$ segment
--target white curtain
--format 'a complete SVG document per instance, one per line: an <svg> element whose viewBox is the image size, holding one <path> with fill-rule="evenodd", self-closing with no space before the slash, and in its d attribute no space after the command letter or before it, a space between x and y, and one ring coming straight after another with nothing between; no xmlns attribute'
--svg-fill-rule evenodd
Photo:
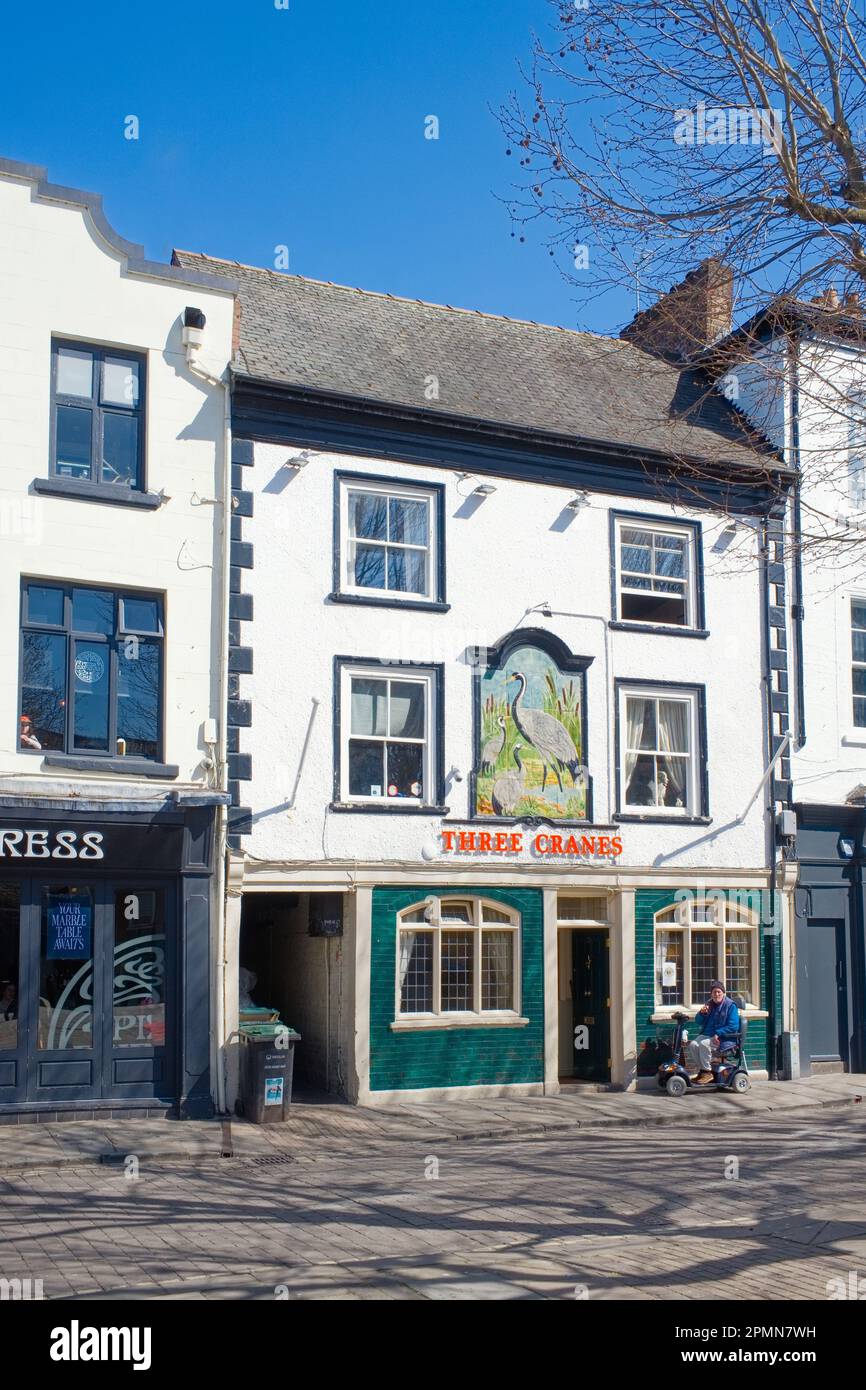
<svg viewBox="0 0 866 1390"><path fill-rule="evenodd" d="M640 748L643 740L644 722L649 702L642 698L629 697L626 701L627 725L627 748L631 750ZM634 752L627 752L625 769L626 781L626 787L630 784L639 756Z"/></svg>
<svg viewBox="0 0 866 1390"><path fill-rule="evenodd" d="M399 950L399 977L400 987L402 992L416 942L417 933L413 931L402 931L400 935Z"/></svg>
<svg viewBox="0 0 866 1390"><path fill-rule="evenodd" d="M659 749L664 752L690 753L689 740L689 704L684 701L660 700L658 727ZM678 757L659 759L660 767L667 772L671 786L668 792L668 804L674 804L679 800L684 806L687 801L687 759Z"/></svg>

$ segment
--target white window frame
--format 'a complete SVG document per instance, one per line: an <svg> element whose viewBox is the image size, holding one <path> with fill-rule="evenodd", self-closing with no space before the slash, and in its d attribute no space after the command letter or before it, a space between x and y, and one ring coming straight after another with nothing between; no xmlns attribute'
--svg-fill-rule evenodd
<svg viewBox="0 0 866 1390"><path fill-rule="evenodd" d="M855 694L853 676L855 670L866 669L866 662L854 660L853 651L853 634L854 630L853 611L854 605L866 606L866 596L851 592L847 606L849 651L850 650L848 687L849 691L851 721L850 725L853 739L860 739L866 741L866 724L858 725L855 721L855 698L866 698ZM858 627L858 631L866 630Z"/></svg>
<svg viewBox="0 0 866 1390"><path fill-rule="evenodd" d="M341 688L339 741L340 755L340 799L343 804L385 806L397 813L402 809L434 804L436 783L435 731L437 727L436 681L434 669L395 665L343 664L340 669ZM380 797L350 795L349 743L352 736L352 681L357 678L421 684L425 690L425 711L422 768L422 793L420 797L389 797L385 783ZM383 735L356 735L375 742L416 744L422 740L393 738Z"/></svg>
<svg viewBox="0 0 866 1390"><path fill-rule="evenodd" d="M660 518L656 521L637 517L615 516L614 549L616 604L616 620L649 628L673 628L679 631L698 630L698 613L697 535L693 526L670 521ZM685 539L686 568L685 585L685 622L681 624L668 621L659 622L624 616L622 600L624 591L644 596L657 591L636 588L629 591L627 581L622 572L622 532L627 529L644 531Z"/></svg>
<svg viewBox="0 0 866 1390"><path fill-rule="evenodd" d="M340 592L360 597L387 599L395 602L408 601L437 602L439 597L439 579L438 494L434 487L415 484L363 478L353 478L350 474L339 477L339 530L341 551L340 564ZM377 588L356 584L354 578L356 539L351 535L349 500L350 494L360 492L389 499L397 497L426 504L428 519L428 535L426 571L426 587L424 591ZM404 549L417 551L424 548L400 542L361 541L365 544L379 545L383 548Z"/></svg>
<svg viewBox="0 0 866 1390"><path fill-rule="evenodd" d="M619 787L619 813L623 815L661 816L672 819L692 818L704 814L698 761L700 745L700 698L697 690L686 687L664 687L649 683L645 685L628 683L620 686L619 724L620 765L618 769ZM684 807L633 804L627 801L626 761L629 751L637 751L638 756L666 756L662 750L628 750L628 735L627 702L629 698L677 701L689 704L689 729L690 749L688 759L687 793Z"/></svg>
<svg viewBox="0 0 866 1390"><path fill-rule="evenodd" d="M506 1021L521 1022L521 914L507 904L479 897L454 894L441 898L433 896L404 908L397 916L395 963L395 1020L399 1023L403 1021L453 1023ZM401 934L405 931L429 933L433 939L433 1010L424 1012L405 1012L401 1011L402 993L400 976ZM474 932L473 981L473 1001L475 1007L471 1010L441 1010L441 938L450 931ZM510 931L513 935L513 985L512 1008L485 1011L481 1007L481 959L482 933L484 929L491 931ZM450 904L471 908L471 922L442 923L442 908ZM508 915L509 921L483 922L484 907ZM410 914L416 913L423 908L427 924L407 921Z"/></svg>
<svg viewBox="0 0 866 1390"><path fill-rule="evenodd" d="M750 992L753 996L753 1002L745 1007L751 1012L760 1010L760 978L760 933L758 919L754 913L726 900L720 895L692 903L687 902L662 909L654 915L653 942L654 1005L656 1014L673 1012L679 1009L690 1011L701 1008L707 999L693 1000L684 998L692 993L692 963L691 940L693 931L714 931L720 934L719 964L723 977L726 970L726 935L728 930L750 932ZM683 988L684 1002L679 1004L665 1004L661 1002L661 986L656 973L656 954L658 935L660 931L681 933L683 938ZM707 920L695 920L694 909L707 911Z"/></svg>

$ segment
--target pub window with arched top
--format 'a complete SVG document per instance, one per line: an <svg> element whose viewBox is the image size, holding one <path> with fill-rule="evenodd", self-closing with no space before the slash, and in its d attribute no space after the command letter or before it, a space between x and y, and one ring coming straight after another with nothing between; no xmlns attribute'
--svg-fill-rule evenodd
<svg viewBox="0 0 866 1390"><path fill-rule="evenodd" d="M657 1008L702 1006L707 1000L713 979L721 979L729 995L741 998L748 1005L759 1006L759 941L758 914L752 909L720 897L716 899L698 899L675 904L656 914L654 922L655 1002Z"/></svg>
<svg viewBox="0 0 866 1390"><path fill-rule="evenodd" d="M397 943L397 1017L445 1017L458 1014L493 1015L519 1012L519 914L505 905L478 898L440 899L433 897L402 912L398 918Z"/></svg>

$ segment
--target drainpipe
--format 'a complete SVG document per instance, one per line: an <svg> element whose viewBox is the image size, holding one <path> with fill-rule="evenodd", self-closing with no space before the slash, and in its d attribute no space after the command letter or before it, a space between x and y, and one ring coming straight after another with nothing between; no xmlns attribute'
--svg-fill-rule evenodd
<svg viewBox="0 0 866 1390"><path fill-rule="evenodd" d="M218 503L222 508L220 572L221 594L219 661L219 688L217 722L218 733L216 779L218 788L225 791L227 783L228 638L229 634L231 499L231 390L230 367L219 377L207 371L197 358L203 340L204 316L200 311L187 309L185 313L182 339L189 371L201 380L223 391L223 479ZM226 1077L221 1052L224 1040L226 1009L225 989L226 979L225 901L227 874L228 807L221 805L217 807L217 828L215 854L216 879L215 892L219 928L214 1030L215 1042L215 1072L218 1113L226 1114Z"/></svg>
<svg viewBox="0 0 866 1390"><path fill-rule="evenodd" d="M801 502L799 391L799 340L793 339L790 346L792 371L791 376L791 444L792 464L796 471L793 511L794 535L793 595L792 614L794 621L792 632L794 647L796 694L796 746L799 751L806 743L804 692L803 623L804 617L801 537L802 531Z"/></svg>

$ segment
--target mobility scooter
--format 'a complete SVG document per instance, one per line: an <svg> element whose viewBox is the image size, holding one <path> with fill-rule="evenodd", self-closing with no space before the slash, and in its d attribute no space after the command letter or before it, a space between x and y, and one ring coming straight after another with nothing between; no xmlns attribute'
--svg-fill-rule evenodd
<svg viewBox="0 0 866 1390"><path fill-rule="evenodd" d="M672 1014L675 1029L672 1044L672 1058L658 1067L658 1085L673 1097L681 1097L688 1089L710 1092L724 1090L731 1090L741 1094L750 1090L751 1086L745 1052L747 1025L744 1002L738 995L733 999L739 1010L740 1024L737 1038L722 1043L719 1055L712 1061L713 1082L695 1087L685 1061L685 1025L691 1021L690 1016L682 1011Z"/></svg>

